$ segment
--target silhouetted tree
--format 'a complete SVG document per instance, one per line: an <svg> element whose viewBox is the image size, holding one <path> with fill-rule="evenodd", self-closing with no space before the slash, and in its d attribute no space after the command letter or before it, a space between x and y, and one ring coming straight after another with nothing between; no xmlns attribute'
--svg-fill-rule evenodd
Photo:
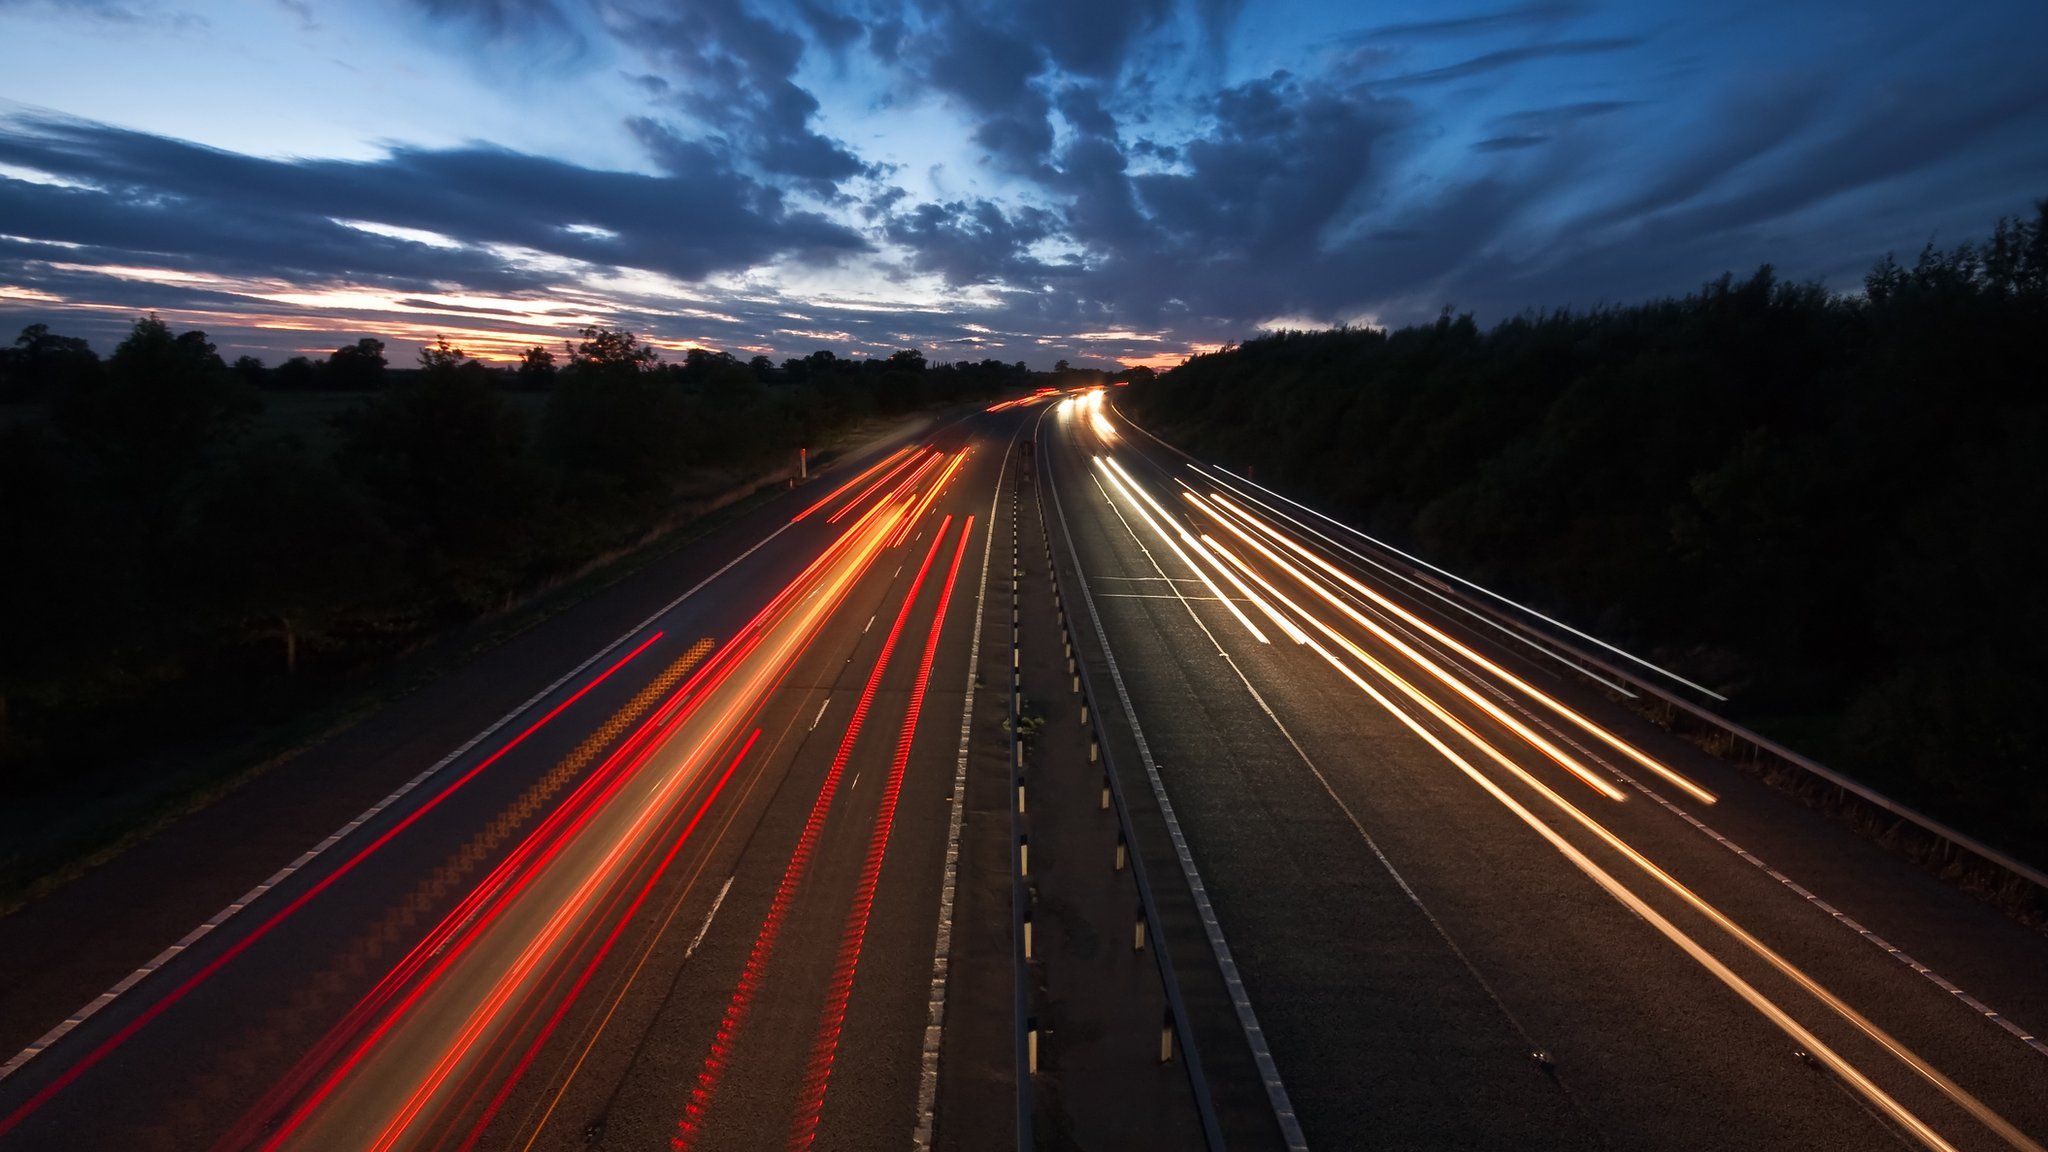
<svg viewBox="0 0 2048 1152"><path fill-rule="evenodd" d="M238 381L248 389L266 389L271 383L269 371L261 359L250 355L244 355L237 358L231 366L231 370Z"/></svg>
<svg viewBox="0 0 2048 1152"><path fill-rule="evenodd" d="M386 372L385 345L382 341L367 337L336 349L325 362L324 371L327 386L336 390L369 391L384 386Z"/></svg>
<svg viewBox="0 0 2048 1152"><path fill-rule="evenodd" d="M302 392L311 390L316 387L320 371L314 362L304 355L289 358L280 364L271 374L271 386L278 391L291 392Z"/></svg>
<svg viewBox="0 0 2048 1152"><path fill-rule="evenodd" d="M48 397L90 386L102 366L85 339L53 335L46 324L37 323L26 326L10 348L0 349L0 402L17 402Z"/></svg>
<svg viewBox="0 0 2048 1152"><path fill-rule="evenodd" d="M555 355L546 348L535 346L524 351L516 371L516 380L519 388L541 392L553 386L557 372Z"/></svg>

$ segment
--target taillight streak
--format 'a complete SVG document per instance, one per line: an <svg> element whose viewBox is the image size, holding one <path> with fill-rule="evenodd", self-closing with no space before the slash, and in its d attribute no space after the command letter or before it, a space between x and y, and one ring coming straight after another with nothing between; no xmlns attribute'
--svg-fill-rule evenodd
<svg viewBox="0 0 2048 1152"><path fill-rule="evenodd" d="M790 1152L805 1152L815 1142L816 1134L878 884L893 826L893 821L918 722L951 599L975 519L971 515L965 521L935 611L911 693L854 900L848 914L809 1060L789 1139ZM935 549L946 529L943 523L934 544Z"/></svg>
<svg viewBox="0 0 2048 1152"><path fill-rule="evenodd" d="M212 978L215 974L429 812L657 642L665 634L658 631L466 773L418 807L307 890L141 1013L65 1070L0 1121L0 1136L7 1133L176 1003Z"/></svg>
<svg viewBox="0 0 2048 1152"><path fill-rule="evenodd" d="M474 1148L559 1023L581 994L592 976L608 955L626 926L632 920L741 763L745 760L761 733L758 728L752 732L724 772L714 784L660 862L638 892L542 1029L525 1051L513 1072L503 1083L462 1145L464 1152Z"/></svg>
<svg viewBox="0 0 2048 1152"><path fill-rule="evenodd" d="M828 524L835 523L847 515L862 502L865 498L888 482L906 467L920 459L926 459L929 455L927 449L919 448L850 499L842 508L827 519Z"/></svg>
<svg viewBox="0 0 2048 1152"><path fill-rule="evenodd" d="M716 1032L670 1145L678 1152L684 1152L694 1143L777 943L783 921L807 872L827 813L835 797L841 776L939 545L936 535L882 646L798 840Z"/></svg>
<svg viewBox="0 0 2048 1152"><path fill-rule="evenodd" d="M906 446L898 449L877 463L836 488L829 494L792 518L791 523L801 521L836 500L848 490L881 469L896 461L905 454L914 451L913 447Z"/></svg>

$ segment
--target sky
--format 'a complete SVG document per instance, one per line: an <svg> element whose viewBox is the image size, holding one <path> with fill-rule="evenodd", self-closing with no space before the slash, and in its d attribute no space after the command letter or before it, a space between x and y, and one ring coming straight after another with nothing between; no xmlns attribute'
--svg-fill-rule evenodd
<svg viewBox="0 0 2048 1152"><path fill-rule="evenodd" d="M387 340L398 363L439 334L488 359L559 343L585 324L625 325L672 355L699 345L748 356L877 355L916 346L931 359L1161 365L1275 328L1422 322L1448 307L1491 323L1532 308L1588 307L1667 295L1768 262L1783 276L1852 291L1876 258L1974 238L2048 194L2048 8L2037 0L1686 3L1499 0L1466 3L1198 0L354 0L0 0L0 333L37 321L106 349L145 311L208 332L226 355L318 355L366 334Z"/></svg>

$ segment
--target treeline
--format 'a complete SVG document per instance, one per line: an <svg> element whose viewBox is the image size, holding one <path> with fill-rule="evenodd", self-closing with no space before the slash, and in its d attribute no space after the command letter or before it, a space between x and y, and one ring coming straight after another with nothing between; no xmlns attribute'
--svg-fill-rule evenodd
<svg viewBox="0 0 2048 1152"><path fill-rule="evenodd" d="M102 361L84 341L31 325L0 358L0 666L0 774L17 797L88 771L112 788L129 758L288 715L327 686L458 623L504 607L673 521L680 502L726 490L869 418L1026 388L1033 378L1022 363L928 364L916 350L877 359L843 359L826 350L779 365L698 349L669 364L630 332L589 328L559 356L535 348L514 368L492 368L441 340L408 369L388 366L380 341L349 343L322 361L225 362L203 332L176 332L151 315ZM307 436L283 420L306 390L344 391L339 414Z"/></svg>
<svg viewBox="0 0 2048 1152"><path fill-rule="evenodd" d="M1909 267L1886 257L1853 295L1777 280L1768 265L1744 281L1725 276L1687 297L1577 313L1528 314L1483 331L1466 315L1403 329L1280 333L1203 357L1128 390L1127 406L1163 435L1209 459L1235 466L1492 587L1537 604L1727 692L1735 715L1910 802L2040 855L2048 825L2048 599L2048 201L2033 219L2001 220L1987 241L1924 250Z"/></svg>

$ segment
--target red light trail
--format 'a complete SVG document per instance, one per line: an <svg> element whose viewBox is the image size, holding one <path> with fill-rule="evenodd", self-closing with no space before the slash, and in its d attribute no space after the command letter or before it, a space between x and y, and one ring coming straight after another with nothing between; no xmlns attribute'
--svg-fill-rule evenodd
<svg viewBox="0 0 2048 1152"><path fill-rule="evenodd" d="M793 1122L788 1145L790 1152L807 1152L814 1142L874 900L916 728L958 573L975 522L971 514L965 521L939 600L909 700L885 790L852 906L848 914Z"/></svg>
<svg viewBox="0 0 2048 1152"><path fill-rule="evenodd" d="M791 904L805 877L829 809L851 752L950 520L949 516L932 543L889 631L816 798L722 1018L670 1144L676 1152L685 1152L694 1144L769 963Z"/></svg>

